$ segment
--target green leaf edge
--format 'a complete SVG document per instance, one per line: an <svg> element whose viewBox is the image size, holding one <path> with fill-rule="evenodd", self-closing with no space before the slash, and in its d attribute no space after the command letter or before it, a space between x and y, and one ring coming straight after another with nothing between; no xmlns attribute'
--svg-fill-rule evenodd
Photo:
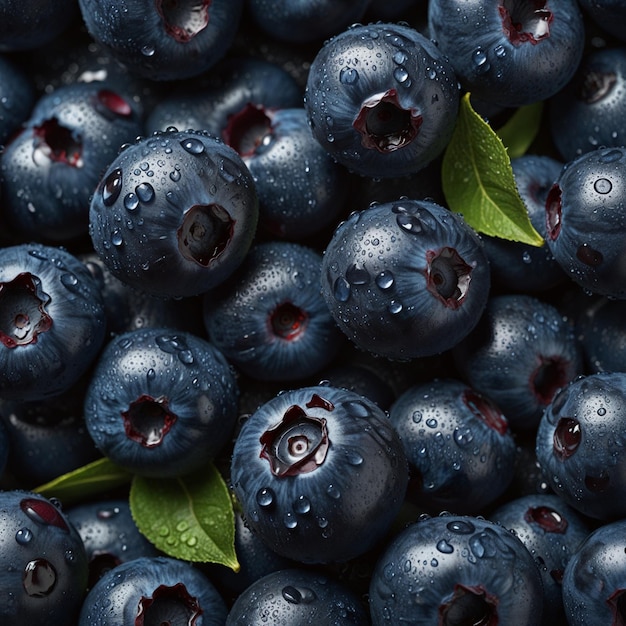
<svg viewBox="0 0 626 626"><path fill-rule="evenodd" d="M520 107L515 112L503 126L497 129L496 133L501 140L507 150L510 159L518 158L524 155L532 145L538 133L541 126L543 111L543 100L529 105Z"/></svg>
<svg viewBox="0 0 626 626"><path fill-rule="evenodd" d="M458 133L462 132L460 128L464 111L480 123L499 149L502 158L506 165L506 174L509 178L511 188L516 189L514 177L507 150L499 136L491 127L472 107L470 101L471 95L468 91L462 99L459 115L452 137L444 154L442 164L442 183L444 196L450 210L461 214L469 225L480 233L496 237L504 238L539 247L545 245L545 240L536 230L530 221L525 207L517 190L513 200L521 207L520 217L525 227L522 231L516 225L516 229L521 235L517 237L503 237L501 233L493 229L483 227L467 211L466 207L456 202L455 191L450 185L450 176L446 173L451 170L452 150L455 143L459 139ZM481 182L481 178L476 174L477 179L485 197L489 197ZM473 163L471 169L475 169Z"/></svg>
<svg viewBox="0 0 626 626"><path fill-rule="evenodd" d="M111 462L107 457L103 457L62 475L44 484L34 488L33 491L47 498L52 497L58 498L65 504L70 504L78 500L85 495L91 496L131 482L133 474ZM90 485L88 494L82 488L86 485Z"/></svg>
<svg viewBox="0 0 626 626"><path fill-rule="evenodd" d="M137 504L136 497L138 484L142 482L160 484L165 480L177 483L186 491L188 491L181 478L163 479L153 479L136 475L132 479L129 497L131 515L140 532L161 551L171 557L189 561L187 556L183 557L172 547L167 544L163 537L159 536L153 525L144 524L137 512ZM241 569L237 558L234 545L235 531L235 520L230 491L216 467L211 463L208 468L212 482L221 490L224 497L231 505L225 511L230 523L230 551L226 552L217 547L217 551L225 557L221 560L208 561L204 559L191 559L195 562L202 563L217 563L225 566L237 572ZM192 509L188 515L193 516L200 527L205 528L195 516ZM192 501L189 495L186 500Z"/></svg>

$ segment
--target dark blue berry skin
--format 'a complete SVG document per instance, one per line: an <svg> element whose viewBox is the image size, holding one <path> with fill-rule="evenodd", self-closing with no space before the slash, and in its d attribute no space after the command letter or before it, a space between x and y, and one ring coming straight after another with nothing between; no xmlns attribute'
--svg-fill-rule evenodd
<svg viewBox="0 0 626 626"><path fill-rule="evenodd" d="M17 401L0 401L0 416L10 442L10 453L7 469L24 488L34 488L50 481L61 475L79 468L101 457L88 432L83 417L83 402L87 373L80 380L59 396L43 400L30 402Z"/></svg>
<svg viewBox="0 0 626 626"><path fill-rule="evenodd" d="M490 270L481 240L460 216L430 201L400 200L373 206L353 214L336 229L324 253L322 267L322 293L332 314L342 331L360 348L391 359L405 360L437 354L450 349L465 337L477 323L488 299L490 284Z"/></svg>
<svg viewBox="0 0 626 626"><path fill-rule="evenodd" d="M526 294L504 294L491 296L481 320L469 336L453 349L454 362L461 376L471 387L490 398L502 410L513 431L531 431L536 428L544 410L549 405L557 391L583 371L582 354L573 331L573 327L556 307L537 297Z"/></svg>
<svg viewBox="0 0 626 626"><path fill-rule="evenodd" d="M102 298L97 283L79 259L65 249L37 244L24 244L0 248L0 397L5 400L30 401L42 400L66 392L87 370L96 357L105 340L105 316Z"/></svg>
<svg viewBox="0 0 626 626"><path fill-rule="evenodd" d="M244 136L238 145L231 141L230 145L238 150L254 179L259 199L259 224L270 236L293 240L302 240L336 224L344 210L350 189L347 171L332 159L328 153L312 135L305 110L300 108L282 109L266 113L263 129L258 139L249 151L245 142L251 138ZM241 121L242 132L247 122Z"/></svg>
<svg viewBox="0 0 626 626"><path fill-rule="evenodd" d="M620 371L626 371L626 329L623 324L626 314L626 303L622 300L614 300L604 297L594 297L576 319L576 331L584 356L588 373Z"/></svg>
<svg viewBox="0 0 626 626"><path fill-rule="evenodd" d="M241 593L231 608L226 621L226 626L261 626L268 623L269 614L273 623L294 626L306 626L312 624L323 626L368 626L370 622L368 610L359 596L339 582L323 574L308 570L296 568L290 568L271 573L258 580Z"/></svg>
<svg viewBox="0 0 626 626"><path fill-rule="evenodd" d="M502 292L544 293L562 284L566 281L566 275L547 245L539 247L495 237L483 235L486 252L490 262L492 287ZM549 156L528 154L510 160L517 188L533 227L546 239L545 201L548 193L562 171L563 163Z"/></svg>
<svg viewBox="0 0 626 626"><path fill-rule="evenodd" d="M314 135L324 148L339 162L355 173L370 177L394 177L412 174L420 170L442 153L452 134L459 106L459 93L456 76L447 60L430 40L413 28L402 25L377 23L351 27L327 41L317 53L311 65L305 93L305 105Z"/></svg>
<svg viewBox="0 0 626 626"><path fill-rule="evenodd" d="M89 591L82 606L77 626L118 626L122 624L145 626L152 624L192 624L196 626L224 626L228 610L223 599L209 579L189 563L169 557L158 556L154 557L140 557L123 563L105 573Z"/></svg>
<svg viewBox="0 0 626 626"><path fill-rule="evenodd" d="M620 299L626 299L626 249L623 245L626 224L621 207L626 200L626 151L621 148L597 148L567 163L548 195L546 202L547 243L555 258L572 280L589 292Z"/></svg>
<svg viewBox="0 0 626 626"><path fill-rule="evenodd" d="M277 553L300 563L325 563L345 561L367 552L385 535L400 509L404 498L408 476L406 457L400 441L384 412L371 401L353 392L326 386L313 386L284 392L261 406L244 424L235 442L231 465L231 481L247 524Z"/></svg>
<svg viewBox="0 0 626 626"><path fill-rule="evenodd" d="M226 279L243 261L255 236L258 217L258 200L254 182L245 164L233 149L203 131L172 131L161 132L140 139L120 152L103 175L92 198L90 208L90 233L94 248L114 276L140 290L161 297L187 297L204 293Z"/></svg>
<svg viewBox="0 0 626 626"><path fill-rule="evenodd" d="M313 2L306 0L247 0L247 8L248 14L261 30L277 40L299 44L309 42L321 41L342 31L346 28L362 19L371 0L324 0Z"/></svg>
<svg viewBox="0 0 626 626"><path fill-rule="evenodd" d="M104 84L79 83L60 87L53 92L40 97L22 130L7 144L0 161L1 188L4 217L12 230L23 240L41 240L53 243L64 243L88 234L89 202L104 170L116 156L122 144L132 140L143 131L139 111L131 96L114 91Z"/></svg>
<svg viewBox="0 0 626 626"><path fill-rule="evenodd" d="M57 38L72 25L73 21L80 15L75 0L60 0L48 3L37 0L5 0L0 7L0 52L15 52L35 49Z"/></svg>
<svg viewBox="0 0 626 626"><path fill-rule="evenodd" d="M140 0L130 4L121 0L78 0L84 23L91 36L132 72L145 78L156 81L180 80L196 76L208 70L223 57L231 46L238 28L243 6L243 0L216 0L197 3L169 3L163 0Z"/></svg>
<svg viewBox="0 0 626 626"><path fill-rule="evenodd" d="M373 626L380 626L404 623L416 625L440 625L467 624L537 626L540 622L543 605L542 583L538 567L530 553L519 539L503 527L481 517L457 516L448 514L421 520L410 525L391 541L379 559L371 579L369 598Z"/></svg>
<svg viewBox="0 0 626 626"><path fill-rule="evenodd" d="M624 621L624 593L626 589L626 546L624 540L626 529L626 520L619 520L603 525L591 532L569 560L563 578L562 588L567 624L571 626L591 626L618 625Z"/></svg>
<svg viewBox="0 0 626 626"><path fill-rule="evenodd" d="M19 129L20 125L27 119L36 100L34 85L30 77L10 56L0 56L0 142L4 145L12 134Z"/></svg>
<svg viewBox="0 0 626 626"><path fill-rule="evenodd" d="M550 130L553 142L564 160L568 162L585 153L600 147L621 147L626 141L626 126L623 121L626 114L626 46L590 50L583 58L582 62L572 80L548 101L549 111Z"/></svg>
<svg viewBox="0 0 626 626"><path fill-rule="evenodd" d="M159 551L140 533L132 517L128 500L115 498L77 504L64 510L65 515L81 537L85 548L89 566L88 588L90 589L104 574L122 563L141 557L154 557L160 555Z"/></svg>
<svg viewBox="0 0 626 626"><path fill-rule="evenodd" d="M430 36L437 41L441 53L447 56L463 87L476 98L506 107L516 107L543 100L555 94L568 83L580 63L585 42L582 12L576 0L558 0L530 2L523 0L484 3L479 0L430 0L428 7L428 21Z"/></svg>
<svg viewBox="0 0 626 626"><path fill-rule="evenodd" d="M554 491L575 509L592 518L606 520L621 518L626 514L626 480L626 456L623 452L624 432L626 421L626 374L622 372L601 372L576 379L559 392L544 413L538 428L536 442L536 454L545 476Z"/></svg>
<svg viewBox="0 0 626 626"><path fill-rule="evenodd" d="M215 456L230 438L237 415L238 388L234 373L221 352L206 340L191 334L163 328L149 328L128 332L112 339L105 347L97 362L87 390L84 411L87 427L98 449L120 467L141 475L156 477L177 477L199 469Z"/></svg>
<svg viewBox="0 0 626 626"><path fill-rule="evenodd" d="M203 298L203 313L205 326L210 340L239 369L253 378L275 381L302 379L313 375L329 364L341 348L343 337L320 295L321 255L312 249L297 243L271 241L255 244L242 265L226 284L205 294Z"/></svg>
<svg viewBox="0 0 626 626"><path fill-rule="evenodd" d="M270 110L302 106L303 90L294 78L283 68L275 62L248 56L229 56L216 65L207 77L207 83L199 87L197 79L180 85L174 92L163 96L150 112L146 120L146 128L149 133L173 126L182 130L191 128L206 130L230 145L241 141L242 129L248 133L254 126L251 122L257 119L263 121L263 112Z"/></svg>
<svg viewBox="0 0 626 626"><path fill-rule="evenodd" d="M444 510L465 514L477 514L503 494L513 479L515 459L515 441L506 419L495 404L460 381L452 379L437 379L431 382L413 385L396 399L389 410L389 417L402 441L408 459L411 478L407 496L424 510L434 513Z"/></svg>
<svg viewBox="0 0 626 626"><path fill-rule="evenodd" d="M626 42L626 7L621 0L579 0L579 3L586 15L596 24L612 36L623 42Z"/></svg>
<svg viewBox="0 0 626 626"><path fill-rule="evenodd" d="M10 441L6 426L3 420L0 420L0 478L2 477L6 469L10 453Z"/></svg>
<svg viewBox="0 0 626 626"><path fill-rule="evenodd" d="M51 626L62 626L74 624L79 612L87 586L87 557L81 538L66 516L53 502L37 494L20 490L0 491L0 593L0 622L5 626L21 626L25 624L45 624Z"/></svg>
<svg viewBox="0 0 626 626"><path fill-rule="evenodd" d="M587 520L555 494L526 495L513 499L499 507L489 515L489 519L514 532L534 557L538 565L542 578L544 593L544 608L542 624L547 626L562 623L564 618L562 591L562 580L566 565L581 543L588 535L591 529Z"/></svg>

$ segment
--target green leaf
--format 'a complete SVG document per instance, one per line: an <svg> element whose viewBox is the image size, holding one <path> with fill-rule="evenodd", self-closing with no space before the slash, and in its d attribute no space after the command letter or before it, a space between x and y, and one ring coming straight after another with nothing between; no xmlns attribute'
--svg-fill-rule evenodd
<svg viewBox="0 0 626 626"><path fill-rule="evenodd" d="M543 102L539 102L526 106L520 107L516 111L502 127L496 131L502 141L508 152L509 159L513 159L524 155L532 144L536 137L540 127L541 123L543 108Z"/></svg>
<svg viewBox="0 0 626 626"><path fill-rule="evenodd" d="M479 232L488 235L538 246L544 245L544 240L531 224L527 211L517 191L508 153L501 140L489 125L471 108L469 92L462 100L454 133L444 155L442 166L442 186L449 209L462 214L469 225Z"/></svg>
<svg viewBox="0 0 626 626"><path fill-rule="evenodd" d="M170 556L188 561L220 563L238 572L239 567L234 548L234 512L228 488L216 468L211 463L207 468L192 475L174 479L149 478L138 476L133 477L130 493L130 506L132 515L139 530L159 549Z"/></svg>
<svg viewBox="0 0 626 626"><path fill-rule="evenodd" d="M56 497L65 505L75 503L79 501L121 486L131 481L132 474L113 464L108 458L104 457L61 476L49 482L34 489L34 491L46 497Z"/></svg>

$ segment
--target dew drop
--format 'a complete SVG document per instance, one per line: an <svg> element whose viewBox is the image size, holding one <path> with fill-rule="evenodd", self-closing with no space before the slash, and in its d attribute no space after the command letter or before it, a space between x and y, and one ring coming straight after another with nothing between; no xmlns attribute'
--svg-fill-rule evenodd
<svg viewBox="0 0 626 626"><path fill-rule="evenodd" d="M397 82L402 83L406 82L409 76L409 74L405 67L401 66L395 68L393 72L394 77Z"/></svg>
<svg viewBox="0 0 626 626"><path fill-rule="evenodd" d="M16 533L15 538L16 542L21 545L25 545L29 543L34 537L33 533L30 529L26 528L20 528Z"/></svg>
<svg viewBox="0 0 626 626"><path fill-rule="evenodd" d="M335 281L333 288L333 294L335 298L338 302L346 302L349 300L351 293L351 288L350 284L346 279L342 277L338 277Z"/></svg>
<svg viewBox="0 0 626 626"><path fill-rule="evenodd" d="M294 514L290 512L287 512L283 518L283 522L286 528L291 529L295 529L297 526L298 522Z"/></svg>
<svg viewBox="0 0 626 626"><path fill-rule="evenodd" d="M340 497L340 492L336 486L332 484L330 484L327 489L327 493L331 498L335 499L339 499Z"/></svg>
<svg viewBox="0 0 626 626"><path fill-rule="evenodd" d="M121 232L119 229L115 229L111 234L111 243L115 246L121 246L123 242L123 240Z"/></svg>
<svg viewBox="0 0 626 626"><path fill-rule="evenodd" d="M359 79L359 73L353 68L345 67L341 69L339 77L340 82L347 85L351 85L356 83Z"/></svg>
<svg viewBox="0 0 626 626"><path fill-rule="evenodd" d="M604 178L600 178L595 181L594 186L595 191L600 194L607 194L611 192L612 188L612 183L608 179Z"/></svg>
<svg viewBox="0 0 626 626"><path fill-rule="evenodd" d="M474 533L476 527L468 520L454 520L447 523L446 528L452 533L461 535Z"/></svg>
<svg viewBox="0 0 626 626"><path fill-rule="evenodd" d="M27 563L23 573L22 583L25 591L29 596L40 598L48 596L53 590L57 581L57 574L55 569L51 563L45 559L41 558L37 558Z"/></svg>
<svg viewBox="0 0 626 626"><path fill-rule="evenodd" d="M436 547L438 551L444 554L450 554L454 551L454 547L447 541L444 539L442 539L437 542Z"/></svg>
<svg viewBox="0 0 626 626"><path fill-rule="evenodd" d="M398 314L403 310L403 306L402 303L396 300L391 300L387 308L389 312L390 313L394 315Z"/></svg>
<svg viewBox="0 0 626 626"><path fill-rule="evenodd" d="M135 192L141 202L148 203L152 201L155 197L155 193L153 187L148 183L141 183L135 188Z"/></svg>
<svg viewBox="0 0 626 626"><path fill-rule="evenodd" d="M274 501L274 495L273 491L269 488L261 488L257 493L256 500L260 507L266 508L272 505Z"/></svg>
<svg viewBox="0 0 626 626"><path fill-rule="evenodd" d="M378 287L383 290L390 289L393 285L395 280L394 276L392 272L388 270L382 270L375 278L375 282Z"/></svg>
<svg viewBox="0 0 626 626"><path fill-rule="evenodd" d="M124 198L123 202L124 206L127 211L132 212L138 208L139 204L139 199L135 193L129 192Z"/></svg>
<svg viewBox="0 0 626 626"><path fill-rule="evenodd" d="M306 496L301 495L297 499L294 504L294 510L299 514L306 514L311 510L311 506L310 502Z"/></svg>
<svg viewBox="0 0 626 626"><path fill-rule="evenodd" d="M155 53L155 49L153 46L149 45L144 45L141 49L141 54L147 57L152 57Z"/></svg>
<svg viewBox="0 0 626 626"><path fill-rule="evenodd" d="M198 155L203 153L205 149L204 143L200 140L196 138L193 137L182 140L181 143L182 148L191 154Z"/></svg>

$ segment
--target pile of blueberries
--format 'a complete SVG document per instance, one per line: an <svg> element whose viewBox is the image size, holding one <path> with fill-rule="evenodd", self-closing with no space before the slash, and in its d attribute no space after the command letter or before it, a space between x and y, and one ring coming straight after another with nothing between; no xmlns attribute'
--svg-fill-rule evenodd
<svg viewBox="0 0 626 626"><path fill-rule="evenodd" d="M626 8L619 0L61 0L4 0L0 5L0 621L5 626L403 625L607 626L626 623ZM195 476L213 462L233 496L238 573L219 564L186 561L156 548L137 528L125 484L68 504L39 494L37 487L103 458L135 476L164 480ZM479 233L447 205L441 166L467 92L474 110L496 130L521 109L542 103L541 124L527 151L511 159L512 174L530 221L545 243L541 248Z"/></svg>

